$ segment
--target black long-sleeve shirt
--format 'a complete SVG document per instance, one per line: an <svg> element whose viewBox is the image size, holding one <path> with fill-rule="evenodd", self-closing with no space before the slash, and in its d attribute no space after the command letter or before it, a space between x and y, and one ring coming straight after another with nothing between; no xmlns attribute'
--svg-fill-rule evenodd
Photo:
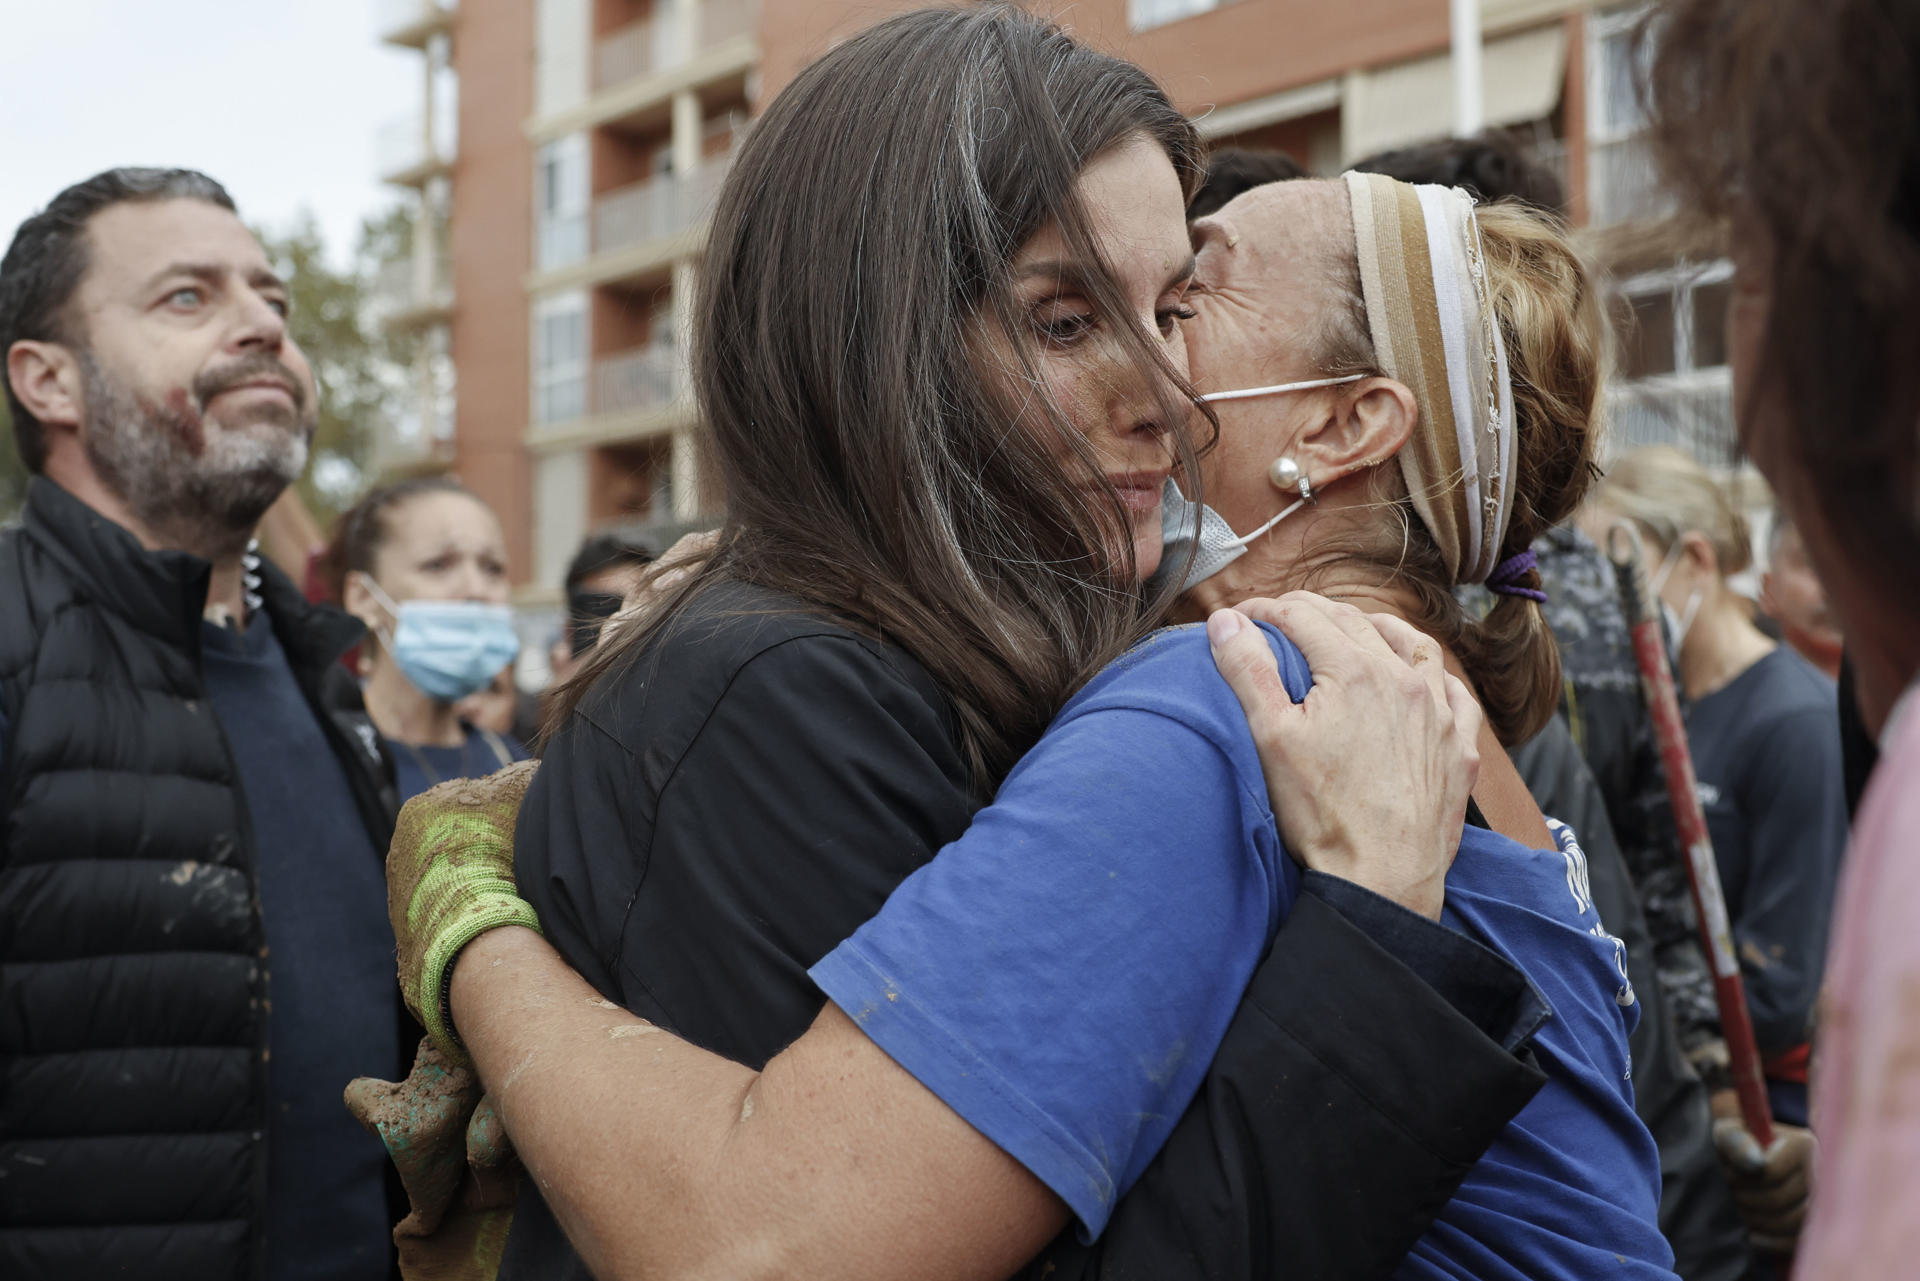
<svg viewBox="0 0 1920 1281"><path fill-rule="evenodd" d="M945 696L910 656L762 590L731 584L711 589L626 669L601 684L550 743L521 813L516 846L517 877L555 948L607 997L704 1047L757 1067L806 1030L825 1000L805 971L878 909L896 884L967 827L975 804ZM1385 1276L1429 1223L1480 1153L1544 1079L1518 1044L1539 1014L1523 975L1484 948L1352 886L1309 876L1309 890L1253 980L1200 1096L1096 1246L1078 1247L1069 1231L1049 1254L1054 1276L1263 1276L1272 1260L1316 1276ZM501 1278L586 1276L531 1183L520 1198Z"/></svg>

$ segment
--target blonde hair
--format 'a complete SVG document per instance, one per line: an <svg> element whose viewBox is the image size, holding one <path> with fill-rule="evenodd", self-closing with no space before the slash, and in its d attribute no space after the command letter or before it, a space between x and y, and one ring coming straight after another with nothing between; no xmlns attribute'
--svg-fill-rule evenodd
<svg viewBox="0 0 1920 1281"><path fill-rule="evenodd" d="M1609 361L1609 332L1592 274L1557 217L1511 200L1477 209L1495 312L1504 336L1514 400L1516 440L1511 515L1497 561L1525 552L1533 541L1577 511L1592 482L1602 423L1602 388ZM1513 746L1536 735L1553 715L1562 692L1558 648L1536 602L1500 593L1484 618L1475 618L1458 603L1442 553L1417 515L1394 467L1374 472L1383 504L1397 514L1386 535L1355 551L1355 558L1373 564L1412 593L1416 602L1410 621L1446 645L1460 660L1501 743ZM1345 319L1329 324L1327 362L1342 372L1376 372L1357 264L1346 269ZM1521 580L1524 586L1539 586L1537 572Z"/></svg>
<svg viewBox="0 0 1920 1281"><path fill-rule="evenodd" d="M1628 453L1609 468L1595 499L1596 504L1638 525L1664 557L1687 533L1698 532L1712 544L1722 578L1739 573L1753 562L1749 524L1719 481L1687 453L1673 446L1647 446Z"/></svg>

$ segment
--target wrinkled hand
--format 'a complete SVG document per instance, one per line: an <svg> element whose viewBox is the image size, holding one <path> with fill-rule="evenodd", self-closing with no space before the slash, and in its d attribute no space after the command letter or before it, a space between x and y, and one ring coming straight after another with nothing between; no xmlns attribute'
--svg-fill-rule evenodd
<svg viewBox="0 0 1920 1281"><path fill-rule="evenodd" d="M448 1060L428 1039L422 1039L409 1077L399 1083L361 1077L348 1084L344 1095L349 1111L385 1144L409 1199L409 1213L393 1231L401 1253L402 1275L410 1281L491 1281L497 1274L518 1181L518 1167L491 1100L470 1070Z"/></svg>
<svg viewBox="0 0 1920 1281"><path fill-rule="evenodd" d="M1398 618L1361 611L1310 593L1296 592L1276 600L1253 600L1214 614L1206 625L1216 664L1242 704L1257 746L1283 840L1293 857L1310 868L1354 882L1435 920L1444 899L1444 879L1458 846L1467 803L1478 774L1481 709L1463 683L1445 672L1439 645ZM1248 619L1273 623L1299 647L1313 672L1315 685L1297 706L1287 694L1266 637Z"/></svg>
<svg viewBox="0 0 1920 1281"><path fill-rule="evenodd" d="M718 545L721 531L715 529L688 534L679 539L649 567L648 571L627 595L620 610L603 624L601 639L604 643L613 634L637 619L643 618L667 598L671 591L710 557Z"/></svg>
<svg viewBox="0 0 1920 1281"><path fill-rule="evenodd" d="M518 894L513 872L513 837L519 806L538 766L537 761L525 761L484 778L449 780L414 798L403 807L387 862L390 922L397 942L400 986L407 1005L442 1052L455 1064L467 1061L445 1007L446 981L459 950L481 933L508 924L540 929L536 913Z"/></svg>
<svg viewBox="0 0 1920 1281"><path fill-rule="evenodd" d="M1713 1124L1713 1140L1724 1173L1732 1189L1735 1201L1756 1249L1785 1255L1794 1252L1806 1217L1812 1186L1812 1172L1817 1146L1811 1130L1774 1121L1774 1141L1764 1152L1738 1117L1718 1117Z"/></svg>

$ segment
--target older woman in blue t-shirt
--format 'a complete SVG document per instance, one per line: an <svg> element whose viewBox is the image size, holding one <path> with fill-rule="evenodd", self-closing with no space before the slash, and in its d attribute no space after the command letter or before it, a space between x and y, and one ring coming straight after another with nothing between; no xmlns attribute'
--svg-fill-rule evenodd
<svg viewBox="0 0 1920 1281"><path fill-rule="evenodd" d="M1155 635L1083 688L959 840L903 882L878 915L811 969L832 1004L806 1036L754 1075L643 1024L604 1025L588 989L528 932L499 930L468 946L450 1006L560 1220L601 1258L652 1257L653 1246L704 1221L702 1205L737 1204L774 1223L945 1181L948 1195L1024 1207L1028 1189L1055 1197L1094 1238L1195 1094L1244 986L1299 894L1300 870L1284 853L1365 803L1359 779L1272 799L1240 705L1212 668L1207 637L1189 627ZM1551 716L1559 679L1527 545L1578 506L1587 486L1599 405L1602 329L1592 285L1557 227L1517 208L1474 209L1461 193L1351 176L1255 189L1201 224L1187 332L1194 381L1219 410L1221 439L1204 463L1208 509L1167 492L1167 572L1182 574L1192 614L1303 585L1364 608L1296 618L1328 681L1340 676L1325 630L1452 672L1485 710L1478 779L1456 859L1428 905L1445 925L1526 971L1539 1001L1530 1031L1548 1083L1493 1144L1400 1267L1410 1277L1668 1276L1671 1256L1655 1225L1659 1179L1653 1142L1634 1115L1626 1036L1638 1013L1618 943L1595 914L1575 836L1543 820L1504 752ZM1009 1183L900 1097L923 1088L1032 1178ZM1268 631L1281 683L1311 718L1313 674L1292 643ZM1463 615L1451 589L1485 582L1497 602L1484 618ZM1251 633L1232 610L1208 621L1216 645L1243 645ZM1053 1220L1012 1209L1009 1231L1038 1243ZM1378 788L1421 764L1383 758ZM570 1046L565 1065L539 1056L556 1037ZM601 1048L644 1035L645 1054ZM964 1259L936 1275L974 1275Z"/></svg>

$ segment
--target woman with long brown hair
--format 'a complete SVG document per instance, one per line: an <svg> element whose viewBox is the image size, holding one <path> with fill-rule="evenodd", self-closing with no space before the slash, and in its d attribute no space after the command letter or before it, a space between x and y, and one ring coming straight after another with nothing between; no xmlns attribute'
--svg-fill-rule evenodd
<svg viewBox="0 0 1920 1281"><path fill-rule="evenodd" d="M1148 1167L1233 1033L1234 1003L1314 892L1282 853L1243 720L1191 631L1090 672L1151 622L1184 574L1142 597L1134 585L1161 560L1163 486L1176 465L1194 483L1178 335L1192 259L1181 214L1192 179L1192 133L1143 74L1017 14L979 10L911 15L876 28L825 57L771 107L735 168L710 241L696 369L730 485L730 518L713 558L590 672L520 813L516 876L561 956L526 930L476 931L533 917L505 888L474 891L465 862L413 858L460 836L426 815L396 847L396 915L409 991L443 1039L458 1021L566 1235L600 1271L690 1275L1005 1276L1074 1215L1089 1238L1142 1199L1192 1269L1213 1249ZM1473 867L1531 887L1508 903L1465 883L1440 938L1474 948L1483 978L1510 972L1507 956L1474 944L1512 910L1551 924L1532 946L1561 955L1566 1033L1550 1045L1545 1105L1416 1269L1486 1257L1561 1274L1595 1250L1658 1272L1650 1145L1624 1094L1625 995L1614 948L1577 892L1578 849L1533 849L1475 827ZM1470 206L1442 192L1429 219L1391 234L1430 237L1451 301L1436 323L1473 348L1455 396L1445 362L1424 366L1418 396L1371 346L1311 400L1337 428L1296 444L1306 472L1274 479L1351 523L1368 509L1357 456L1330 464L1336 436L1391 456L1423 417L1468 441L1505 374L1493 304L1581 309L1572 256L1495 219L1486 246L1513 280L1491 283ZM1430 477L1475 524L1470 555L1458 526L1434 573L1484 581L1519 540L1578 496L1579 445L1500 491L1484 531L1446 469ZM1365 1273L1391 1270L1445 1199L1373 1148L1361 1196L1302 1235L1367 1236ZM1311 650L1333 658L1354 624L1418 692L1415 711L1472 727L1478 710L1411 629L1344 609L1293 620ZM1408 732L1388 748L1397 786L1454 815L1395 888L1432 924L1466 797L1439 736ZM857 954L904 919L952 968L861 997ZM1532 327L1514 361L1569 381L1565 413L1523 412L1528 437L1586 421L1598 368L1539 325L1565 370L1537 366ZM1527 1187L1565 1189L1581 1210L1500 1242L1502 1170ZM538 1197L523 1197L505 1275L550 1271L566 1247ZM1281 1151L1279 1202L1340 1165L1359 1125ZM1554 844L1507 764L1480 795L1503 833ZM944 1064L902 1028L957 995L962 1020L983 1017ZM1609 1191L1548 1168L1555 1143L1588 1145L1627 1186ZM1514 1045L1541 1026L1524 986L1491 1003ZM1169 712L1124 706L1149 671L1180 674ZM1326 954L1278 973L1280 984L1341 987ZM1295 1098L1297 1050L1268 1059L1264 1094ZM1399 1058L1444 1081L1454 1069L1415 1037ZM988 881L928 912L926 894L984 867ZM1305 860L1355 839L1351 829L1288 842ZM941 860L927 861L988 794L999 798ZM1406 1009L1390 985L1353 1001L1385 1016ZM1527 277L1529 254L1558 266L1560 292ZM1503 397L1497 442L1517 448L1512 396ZM1500 719L1513 732L1543 712L1524 698ZM1055 733L1008 771L1076 687ZM915 867L920 870L854 941L846 938ZM1488 1109L1468 1105L1452 1118L1482 1137ZM664 1026L749 1065L743 1068L662 1033ZM1322 360L1300 334L1289 359ZM1247 1215L1248 1185L1220 1189Z"/></svg>

